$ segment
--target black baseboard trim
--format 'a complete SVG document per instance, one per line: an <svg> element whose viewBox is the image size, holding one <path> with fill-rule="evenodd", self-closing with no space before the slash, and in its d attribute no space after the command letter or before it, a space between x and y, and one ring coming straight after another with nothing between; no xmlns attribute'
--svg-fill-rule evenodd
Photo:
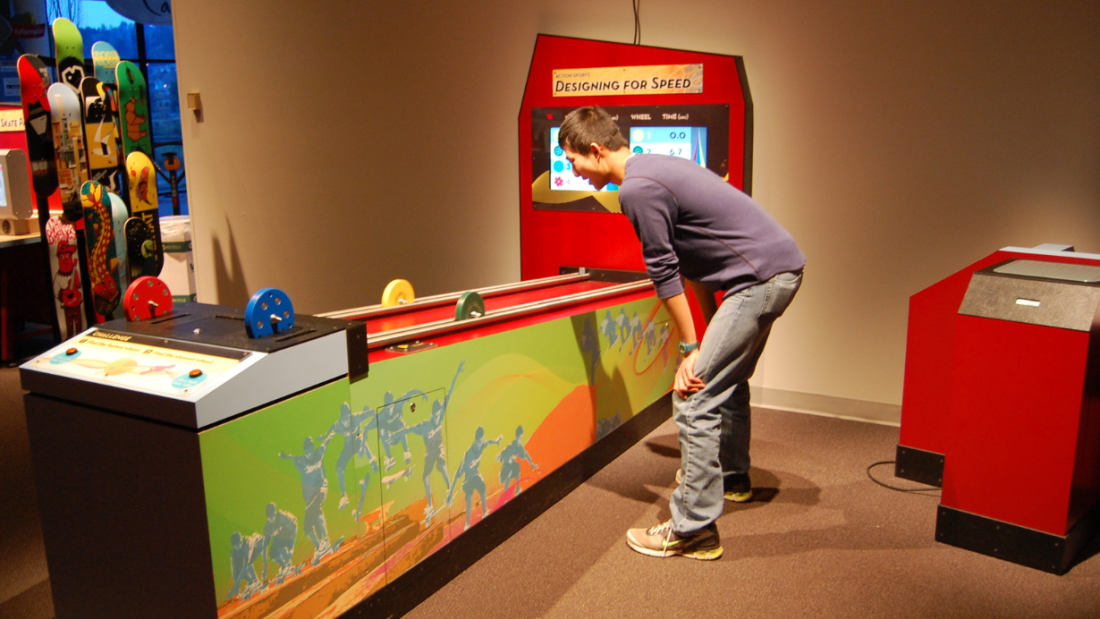
<svg viewBox="0 0 1100 619"><path fill-rule="evenodd" d="M937 512L936 541L1054 574L1061 575L1067 572L1082 549L1096 534L1100 528L1100 502L1064 536L1056 535L1001 521L940 505Z"/></svg>
<svg viewBox="0 0 1100 619"><path fill-rule="evenodd" d="M941 488L944 468L944 455L932 452L904 446L899 444L896 451L895 466L895 476L900 478Z"/></svg>
<svg viewBox="0 0 1100 619"><path fill-rule="evenodd" d="M391 583L344 614L348 618L366 617L379 618L399 617L410 611L540 515L671 417L671 397L667 394L630 419L621 426L491 514L485 521L459 536L435 553L411 568Z"/></svg>

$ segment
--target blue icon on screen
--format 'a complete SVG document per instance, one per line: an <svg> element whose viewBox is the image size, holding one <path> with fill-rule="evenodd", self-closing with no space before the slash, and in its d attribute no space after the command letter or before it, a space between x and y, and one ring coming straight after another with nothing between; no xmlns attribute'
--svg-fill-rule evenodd
<svg viewBox="0 0 1100 619"><path fill-rule="evenodd" d="M610 183L605 186L606 191L616 191L620 190L618 185L613 183Z"/></svg>
<svg viewBox="0 0 1100 619"><path fill-rule="evenodd" d="M633 150L634 153L642 153L643 151L642 147L638 146L634 146L632 150Z"/></svg>
<svg viewBox="0 0 1100 619"><path fill-rule="evenodd" d="M554 151L553 150L555 156L560 157L564 156L564 152L560 145L559 146L555 146Z"/></svg>
<svg viewBox="0 0 1100 619"><path fill-rule="evenodd" d="M554 171L557 173L561 173L564 169L564 164L560 161L555 161L553 164Z"/></svg>

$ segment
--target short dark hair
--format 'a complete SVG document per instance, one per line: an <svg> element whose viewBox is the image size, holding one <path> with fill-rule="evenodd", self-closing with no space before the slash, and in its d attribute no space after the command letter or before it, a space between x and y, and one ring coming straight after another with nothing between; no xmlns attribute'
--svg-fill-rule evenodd
<svg viewBox="0 0 1100 619"><path fill-rule="evenodd" d="M586 154L591 144L595 143L604 146L613 151L630 145L622 135L618 126L607 111L597 106L588 106L573 110L563 120L558 136L559 145L577 153Z"/></svg>

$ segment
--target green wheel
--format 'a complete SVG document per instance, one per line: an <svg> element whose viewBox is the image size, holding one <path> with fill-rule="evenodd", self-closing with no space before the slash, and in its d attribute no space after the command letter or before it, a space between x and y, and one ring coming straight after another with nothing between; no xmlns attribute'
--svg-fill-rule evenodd
<svg viewBox="0 0 1100 619"><path fill-rule="evenodd" d="M455 319L458 321L481 317L486 313L484 300L478 292L469 291L461 295L456 307Z"/></svg>

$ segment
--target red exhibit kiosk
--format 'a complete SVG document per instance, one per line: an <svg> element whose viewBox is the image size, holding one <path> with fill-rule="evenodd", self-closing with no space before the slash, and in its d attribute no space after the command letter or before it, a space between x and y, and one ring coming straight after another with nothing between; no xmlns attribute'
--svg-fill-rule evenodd
<svg viewBox="0 0 1100 619"><path fill-rule="evenodd" d="M944 488L937 518L936 540L1053 573L1065 573L1080 550L1097 531L1100 510L1100 255L1074 253L1064 246L1047 245L1031 249L1006 247L911 297L901 429L896 464L896 476Z"/></svg>
<svg viewBox="0 0 1100 619"><path fill-rule="evenodd" d="M621 215L616 185L599 191L573 174L557 142L557 129L566 113L580 106L600 105L612 113L634 152L653 152L688 158L711 170L745 192L751 194L752 105L743 62L740 57L544 35L538 35L519 117L521 209L521 277L525 280L558 275L565 266L637 271L644 271L640 245L628 220Z"/></svg>

